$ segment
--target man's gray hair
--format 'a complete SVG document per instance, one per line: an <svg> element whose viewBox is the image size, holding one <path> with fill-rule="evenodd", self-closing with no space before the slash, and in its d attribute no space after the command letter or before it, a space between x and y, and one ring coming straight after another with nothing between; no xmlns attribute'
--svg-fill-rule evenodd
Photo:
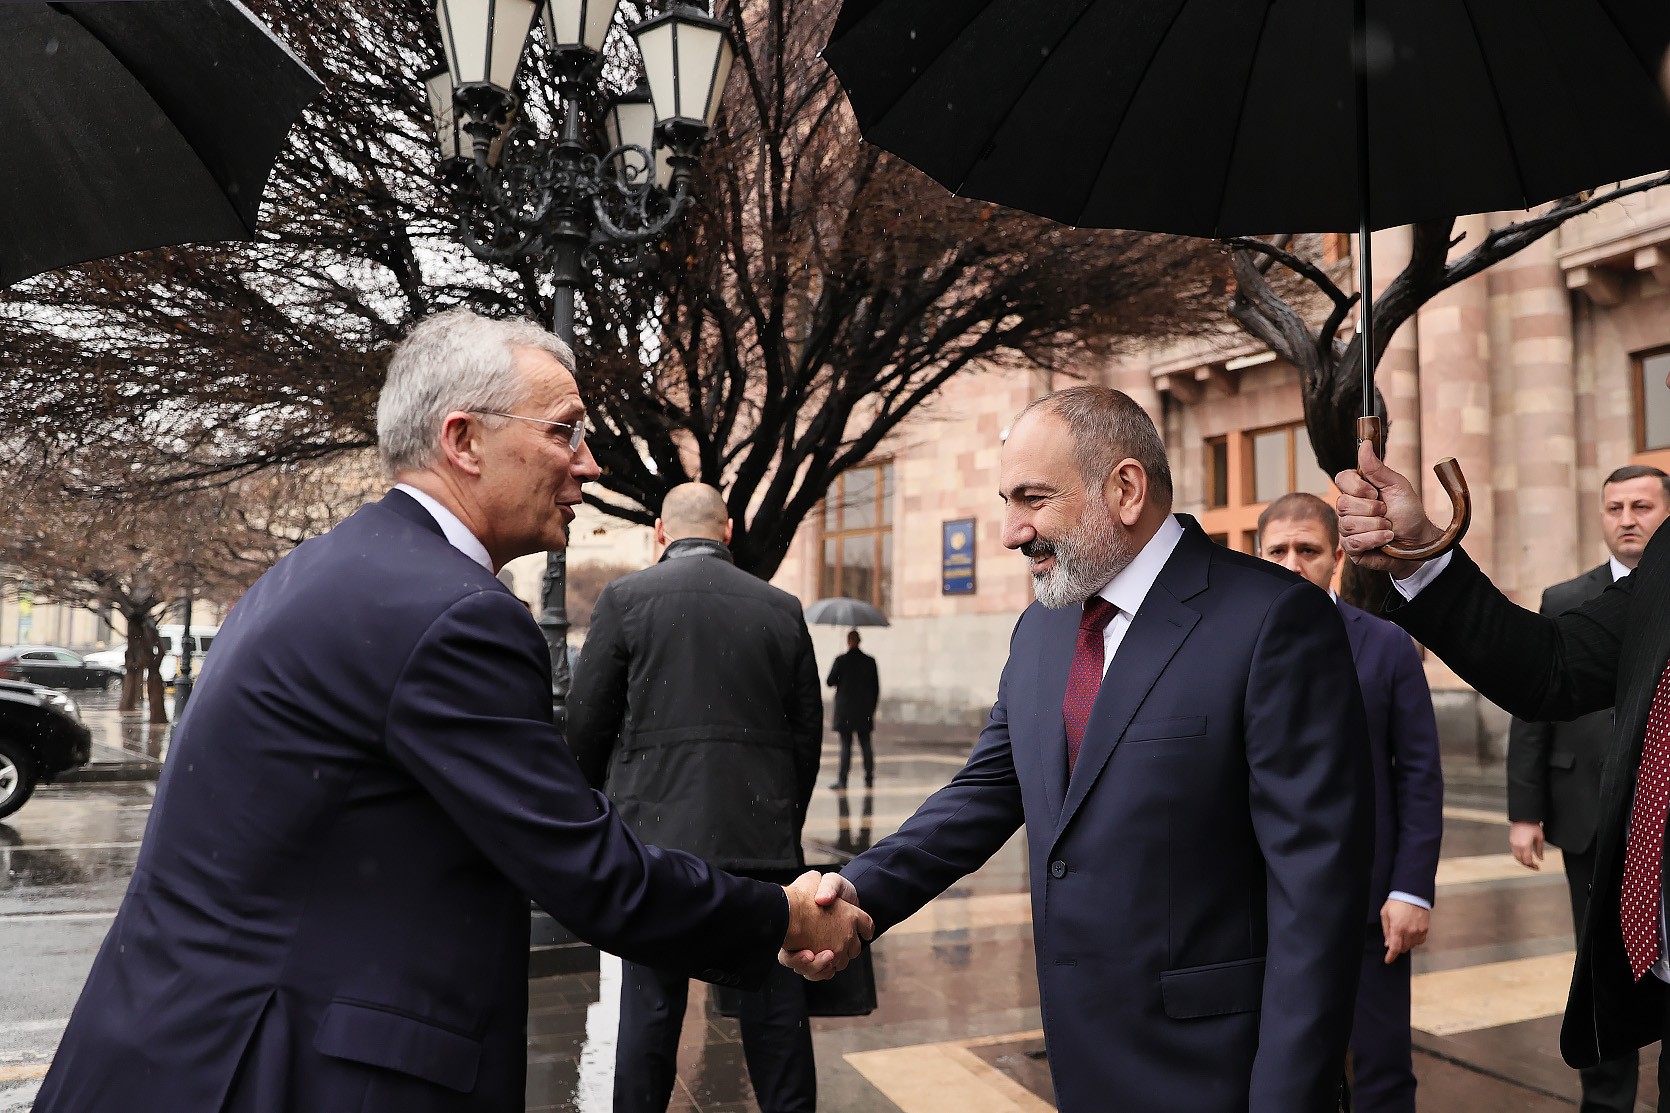
<svg viewBox="0 0 1670 1113"><path fill-rule="evenodd" d="M1137 402L1121 391L1094 385L1080 385L1045 395L1029 403L1019 416L1038 410L1060 417L1067 425L1073 441L1075 460L1082 479L1094 491L1099 491L1120 461L1130 457L1142 465L1147 475L1152 502L1169 506L1173 498L1173 485L1164 444L1150 416Z"/></svg>
<svg viewBox="0 0 1670 1113"><path fill-rule="evenodd" d="M528 348L548 353L573 374L576 361L567 343L530 320L500 320L484 317L462 307L432 315L415 325L393 353L378 403L377 426L380 457L389 476L430 466L435 460L442 421L452 411L513 410L526 399L526 387L514 366L514 348ZM483 418L492 427L504 424L504 418Z"/></svg>

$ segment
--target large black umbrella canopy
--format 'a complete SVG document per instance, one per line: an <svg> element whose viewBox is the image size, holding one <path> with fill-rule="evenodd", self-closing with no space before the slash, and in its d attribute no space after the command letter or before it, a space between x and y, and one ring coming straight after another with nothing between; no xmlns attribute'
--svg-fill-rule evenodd
<svg viewBox="0 0 1670 1113"><path fill-rule="evenodd" d="M1309 231L1357 231L1362 222L1351 0L845 0L825 56L843 83L866 138L923 170L953 191L1085 227L1114 227L1215 237ZM1525 208L1603 184L1670 168L1670 117L1657 78L1670 38L1668 0L1366 0L1368 213L1375 229L1459 214Z"/></svg>
<svg viewBox="0 0 1670 1113"><path fill-rule="evenodd" d="M0 287L66 265L138 249L191 242L253 239L266 180L293 121L323 85L292 53L236 0L119 0L114 2L0 3L0 239Z"/></svg>

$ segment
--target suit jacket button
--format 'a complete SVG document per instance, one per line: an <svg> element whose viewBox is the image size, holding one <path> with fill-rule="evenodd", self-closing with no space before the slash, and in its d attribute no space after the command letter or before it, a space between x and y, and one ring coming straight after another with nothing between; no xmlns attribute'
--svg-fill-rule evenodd
<svg viewBox="0 0 1670 1113"><path fill-rule="evenodd" d="M1050 865L1050 872L1053 878L1059 879L1064 878L1067 872L1067 867L1065 862L1061 860L1055 860Z"/></svg>

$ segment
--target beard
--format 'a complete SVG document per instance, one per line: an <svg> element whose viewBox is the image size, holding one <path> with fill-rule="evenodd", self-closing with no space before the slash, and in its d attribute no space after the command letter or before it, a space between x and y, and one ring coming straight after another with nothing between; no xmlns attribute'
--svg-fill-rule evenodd
<svg viewBox="0 0 1670 1113"><path fill-rule="evenodd" d="M1056 609L1081 605L1092 595L1099 591L1134 558L1135 554L1127 534L1115 521L1104 503L1097 499L1090 499L1082 519L1066 536L1053 540L1038 537L1020 546L1019 551L1029 558L1053 554L1055 564L1048 571L1032 573L1036 599L1046 607Z"/></svg>

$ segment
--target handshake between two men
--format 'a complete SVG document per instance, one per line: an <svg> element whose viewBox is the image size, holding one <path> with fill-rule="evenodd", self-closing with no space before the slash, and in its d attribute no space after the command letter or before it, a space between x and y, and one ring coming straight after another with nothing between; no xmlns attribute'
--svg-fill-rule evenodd
<svg viewBox="0 0 1670 1113"><path fill-rule="evenodd" d="M836 873L820 875L817 871L808 871L784 888L790 911L788 928L779 958L779 963L812 981L826 980L847 966L861 951L864 943L873 938L874 929L871 917L859 907L855 888Z"/></svg>

